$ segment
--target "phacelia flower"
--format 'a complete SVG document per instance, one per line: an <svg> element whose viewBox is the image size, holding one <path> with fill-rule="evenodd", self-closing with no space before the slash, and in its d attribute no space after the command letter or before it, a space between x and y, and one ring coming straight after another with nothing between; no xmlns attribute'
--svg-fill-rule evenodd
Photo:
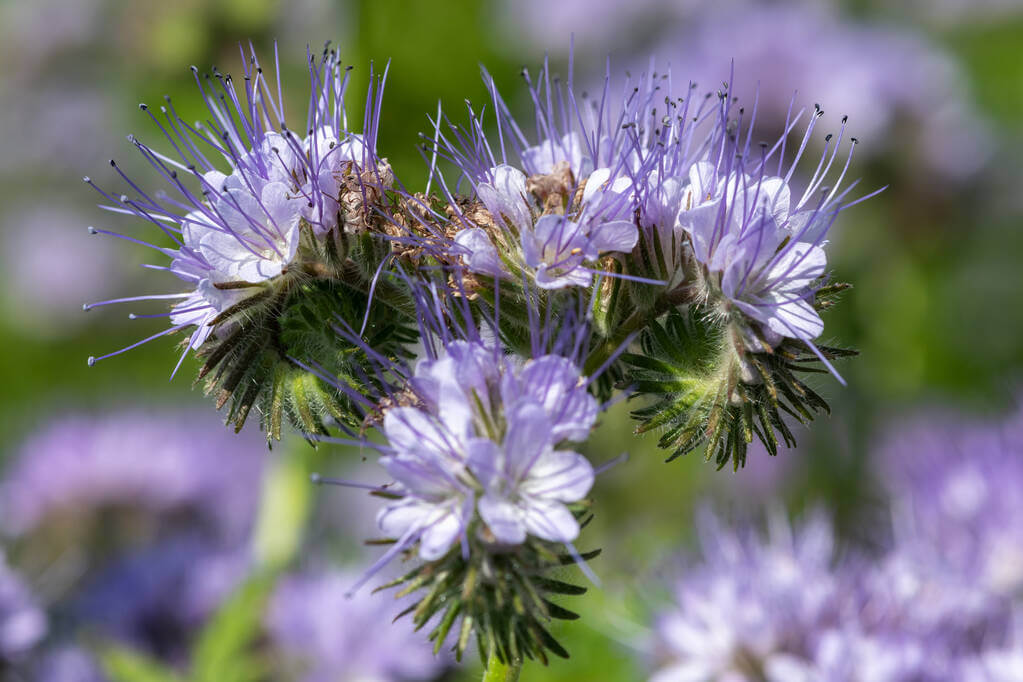
<svg viewBox="0 0 1023 682"><path fill-rule="evenodd" d="M371 330L379 328L370 314L388 315L388 324L394 324L394 310L368 305L374 293L385 293L386 286L378 286L391 249L386 239L395 228L384 206L395 179L387 162L375 153L383 78L371 80L366 106L366 129L360 134L349 129L344 101L349 79L335 50L325 49L321 58L308 57L311 91L308 110L300 132L287 127L280 83L273 87L254 53L243 54L244 87L218 71L204 80L192 69L211 119L193 126L180 117L168 98L160 116L141 104L167 138L176 158L163 154L133 136L129 139L167 185L169 192L146 193L111 161L133 194L116 197L101 190L113 212L137 216L159 229L167 246L142 242L170 260L170 264L149 266L171 272L186 284L186 292L132 297L85 305L86 309L119 301L171 300L170 327L150 339L180 331L188 336L178 367L190 349L205 360L199 376L207 379L206 392L216 394L218 409L231 402L228 418L239 429L257 404L269 439L279 439L281 422L287 419L306 432L323 432L324 417L342 418L344 412L316 381L307 386L295 360L308 361L308 348L341 343L332 329L340 286L346 297L343 303L354 325L366 318ZM339 350L329 371L342 375L351 356ZM137 346L90 359L90 364ZM392 343L399 343L397 334L389 334ZM323 324L307 324L318 317Z"/></svg>
<svg viewBox="0 0 1023 682"><path fill-rule="evenodd" d="M471 272L518 282L524 278L542 289L590 286L596 273L608 273L601 263L606 256L620 257L633 251L640 236L633 218L635 205L634 176L641 173L642 143L629 137L622 125L633 120L648 99L641 96L615 105L615 112L601 112L593 101L577 105L574 99L563 102L572 112L559 117L541 93L548 92L564 97L556 85L553 90L546 66L536 88L526 75L536 106L539 143L531 144L509 111L488 75L487 82L497 109L499 132L497 139L487 136L483 116L474 116L470 128L449 138L438 133L435 143L438 154L450 161L475 190L475 197L461 202L447 197L457 213L442 230L435 225L423 225L434 238L442 234L453 237L442 250L445 257L462 261Z"/></svg>
<svg viewBox="0 0 1023 682"><path fill-rule="evenodd" d="M470 271L497 277L511 276L493 239L511 249L504 254L505 260L531 273L537 286L546 289L590 285L595 270L585 264L596 262L604 253L630 253L638 239L637 228L628 218L631 181L623 177L611 182L609 168L597 169L586 179L578 212L572 215L544 213L538 198L549 190L551 174L561 174L560 192L573 190L571 164L568 159L560 157L546 181L539 175L527 177L525 173L508 165L501 165L489 170L492 180L478 184L477 194L497 225L502 223L507 232L491 237L483 228L471 227L456 232L454 240ZM562 146L549 143L540 147L547 151L525 150L523 164L545 168L549 165L541 162L548 152L553 155L568 154Z"/></svg>
<svg viewBox="0 0 1023 682"><path fill-rule="evenodd" d="M488 542L511 545L523 543L528 535L564 544L576 539L580 527L567 505L583 500L593 483L593 469L586 459L573 451L555 449L559 442L586 438L597 416L597 405L568 359L546 355L518 364L495 349L458 340L448 346L444 357L420 362L410 384L421 391L422 406L390 408L385 414L382 429L389 446L381 462L398 484L387 491L401 498L385 506L379 517L380 529L390 537L400 538L395 549L419 542L419 555L426 560L440 559L459 539L468 552L469 530L475 528L476 510L483 525L477 529Z"/></svg>
<svg viewBox="0 0 1023 682"><path fill-rule="evenodd" d="M137 216L157 226L175 243L176 248L153 247L173 260L168 270L193 287L171 311L172 331L192 327L188 344L198 349L217 326L213 321L231 307L264 291L258 284L280 277L295 262L302 223L320 238L339 228L351 230L341 203L349 181L361 190L365 174L378 176L381 189L394 181L387 166L375 156L375 128L364 137L348 130L343 101L348 79L334 51L328 51L319 63L310 58L310 78L313 89L308 115L308 136L303 137L287 128L280 91L273 89L254 52L243 56L245 87L240 98L231 76L217 72L204 83L193 66L196 81L212 117L206 126L192 126L180 117L170 102L160 108L167 125L162 124L146 105L140 105L167 136L180 159L168 158L132 136L129 140L171 186L174 196L158 194L153 199L125 177L138 196L107 197L112 203L109 210Z"/></svg>
<svg viewBox="0 0 1023 682"><path fill-rule="evenodd" d="M574 546L582 528L595 473L592 465L569 445L589 437L601 407L591 392L593 378L581 374L577 359L586 342L584 318L543 319L532 309L523 341L530 350L512 354L503 345L498 313L492 310L475 319L469 313L474 304L439 281L414 286L424 355L413 366L377 356L378 374L394 382L382 395L356 395L367 424L378 425L383 444L349 428L350 442L377 451L390 483L373 485L319 477L321 482L364 488L386 500L376 520L390 547L351 589L355 591L398 556L420 559L416 567L387 586L407 584L405 592L421 595L407 610L417 627L432 623L436 652L453 628L458 634L453 649L459 658L474 636L483 656L547 659L548 652L562 657L567 653L546 628L551 619L576 617L548 597L583 593L584 588L553 578L551 571L566 564L583 564L597 552L578 552ZM357 388L338 379L337 385L354 394Z"/></svg>
<svg viewBox="0 0 1023 682"><path fill-rule="evenodd" d="M772 176L758 178L735 172L725 179L709 162L700 162L690 169L690 184L685 191L684 205L677 216L678 224L690 236L695 257L715 279L711 286L720 290L723 299L757 324L768 346L777 345L784 336L810 342L823 332L823 322L814 307L815 284L825 275L826 256L821 246L830 218L826 204L799 213L800 203L790 213L790 191L785 178Z"/></svg>

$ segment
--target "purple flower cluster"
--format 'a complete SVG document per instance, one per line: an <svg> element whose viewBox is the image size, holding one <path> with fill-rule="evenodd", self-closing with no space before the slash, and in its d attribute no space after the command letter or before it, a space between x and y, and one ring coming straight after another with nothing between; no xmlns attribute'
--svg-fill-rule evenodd
<svg viewBox="0 0 1023 682"><path fill-rule="evenodd" d="M503 164L486 171L485 180L477 185L477 195L493 216L504 223L510 236L518 235L518 241L507 257L512 267L519 266L531 274L537 286L548 290L571 286L589 286L595 272L583 264L595 262L603 253L630 253L638 239L638 229L629 219L630 180L623 177L612 180L610 168L598 168L587 175L578 213L571 215L544 214L533 193L527 191L527 174L516 168ZM568 171L572 178L579 177L586 167L578 134L570 133L557 142L550 140L522 151L523 166L532 173L549 174ZM471 271L497 277L508 276L509 272L491 238L479 227L470 227L455 234L455 243L463 249L467 265Z"/></svg>
<svg viewBox="0 0 1023 682"><path fill-rule="evenodd" d="M109 210L137 217L159 229L176 247L166 248L144 243L171 260L170 266L150 266L171 272L191 288L187 293L117 299L88 305L85 309L110 303L161 299L176 300L170 315L171 326L157 337L190 328L189 348L198 350L235 306L266 292L265 288L295 265L302 229L310 229L312 240L324 240L331 232L355 230L361 210L369 183L383 190L395 181L387 163L376 158L376 116L380 93L367 99L367 132L358 135L349 130L343 101L349 78L335 51L326 49L321 59L308 59L311 88L304 136L291 131L285 123L280 83L274 88L254 53L242 51L245 87L239 92L230 76L216 72L204 84L194 66L195 79L211 117L205 126L192 126L178 115L169 99L160 109L163 122L144 103L140 106L167 137L178 158L167 157L132 136L129 140L170 186L172 194L149 195L110 162L137 196L113 196L96 188L110 201ZM123 352L117 351L90 362ZM95 229L97 233L121 235Z"/></svg>
<svg viewBox="0 0 1023 682"><path fill-rule="evenodd" d="M455 233L446 253L474 273L514 282L527 281L542 289L591 286L596 274L653 285L683 300L704 301L713 316L733 321L752 352L772 349L787 337L810 345L824 330L814 299L827 271L826 244L828 230L840 211L864 199L845 201L856 182L842 188L857 141L846 134L846 118L836 135L827 135L817 167L800 194L794 191L792 179L823 113L818 107L810 113L803 137L790 144L788 136L807 112L787 108L783 136L772 144L752 145L760 103L755 98L751 115L733 101L730 82L714 97L664 98L672 89L671 72L656 74L652 69L627 82L624 98L616 101L608 74L600 97L577 99L570 76L567 88L552 82L547 67L535 85L529 80L541 142L531 144L488 79L498 118L498 136L486 136L482 115L448 137L437 133L437 154L451 162L474 189L479 205L453 217L446 233ZM610 266L608 255L621 264Z"/></svg>
<svg viewBox="0 0 1023 682"><path fill-rule="evenodd" d="M662 614L656 627L659 668L651 679L660 682L707 680L798 680L859 681L1013 680L1023 675L1023 651L1019 618L1023 611L1020 530L1023 520L1018 491L1023 482L1023 454L1019 447L1022 420L1019 413L1002 424L973 424L941 414L904 427L879 450L891 489L895 532L892 545L881 556L837 554L829 523L819 516L795 531L775 518L767 539L750 530L732 531L712 517L701 526L702 562L689 568L675 586L676 607Z"/></svg>
<svg viewBox="0 0 1023 682"><path fill-rule="evenodd" d="M297 678L307 682L326 682L336 680L434 680L449 663L446 657L433 655L431 648L406 620L394 621L405 605L386 596L367 592L351 595L348 591L356 576L343 572L298 574L285 576L276 586L267 609L265 625L272 647L280 653L285 666L302 672Z"/></svg>
<svg viewBox="0 0 1023 682"><path fill-rule="evenodd" d="M144 412L130 410L106 414L65 416L25 440L0 483L2 531L16 549L15 558L48 563L50 579L46 586L63 626L56 639L40 646L47 617L27 600L28 593L5 567L0 594L5 609L0 630L4 657L16 648L32 648L28 664L41 679L102 679L85 651L65 646L60 636L80 627L179 662L185 660L192 635L250 570L252 563L247 543L260 495L265 444L253 430L238 435L227 432L213 415L188 411ZM103 533L102 552L83 540L90 531ZM71 527L76 542L69 547L61 536ZM55 540L60 551L51 557Z"/></svg>
<svg viewBox="0 0 1023 682"><path fill-rule="evenodd" d="M416 406L394 407L385 412L382 431L387 443L380 462L396 482L385 491L398 498L379 512L378 525L383 533L398 540L381 562L418 542L420 557L428 561L444 557L457 542L468 555L470 533L493 545L518 545L530 536L557 543L571 543L579 534L579 524L568 506L585 498L594 480L594 469L582 455L559 447L563 442L585 440L597 417L598 405L571 360L548 354L521 362L491 346L456 340L445 347L443 356L420 361L409 384L417 397Z"/></svg>

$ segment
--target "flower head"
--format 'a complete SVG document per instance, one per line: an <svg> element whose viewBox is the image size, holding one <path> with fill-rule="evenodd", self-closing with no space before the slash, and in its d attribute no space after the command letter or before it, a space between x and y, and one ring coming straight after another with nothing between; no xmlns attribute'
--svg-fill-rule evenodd
<svg viewBox="0 0 1023 682"><path fill-rule="evenodd" d="M116 301L175 300L168 315L172 326L150 338L182 331L188 337L178 367L190 350L206 361L200 371L219 408L230 402L228 420L240 429L253 406L259 406L268 439L280 439L281 422L289 419L306 432L324 432L323 418L345 413L319 384L295 386L307 380L294 360L308 361L308 349L340 344L331 327L335 315L372 322L380 309L369 305L390 255L389 236L394 227L385 206L395 180L387 162L376 155L378 113L385 76L371 80L366 105L366 130L359 134L348 128L344 100L349 80L336 51L327 48L319 59L309 55L310 102L301 133L287 127L279 81L274 88L253 52L243 53L244 87L218 71L204 80L192 69L211 118L204 124L188 125L168 100L158 117L147 105L141 105L166 137L177 158L159 152L132 136L130 141L169 186L168 191L149 195L111 163L133 192L118 197L102 192L113 212L134 215L159 228L168 247L142 242L170 260L170 264L150 267L171 272L186 284L186 292L133 297L85 305L86 309ZM338 349L331 370L340 375L349 356ZM139 343L88 362L119 354ZM339 287L346 295L339 304ZM395 322L392 309L387 324Z"/></svg>
<svg viewBox="0 0 1023 682"><path fill-rule="evenodd" d="M435 144L439 154L451 161L475 189L475 197L451 222L452 241L443 241L442 256L463 261L471 272L518 281L523 277L543 289L590 286L596 273L607 271L598 264L605 257L631 253L640 235L633 221L635 175L641 171L643 143L630 137L621 125L633 122L649 99L651 92L611 105L603 113L594 101L576 102L570 81L567 90L552 82L546 65L536 86L524 72L535 103L539 143L531 144L499 95L490 76L485 76L498 112L498 140L486 136L483 117L474 115L469 129L449 138L438 134ZM559 116L546 95L556 96L566 109ZM436 237L440 231L426 227Z"/></svg>
<svg viewBox="0 0 1023 682"><path fill-rule="evenodd" d="M566 505L583 500L593 482L593 470L585 458L574 452L555 448L562 441L586 438L597 416L597 405L569 360L556 356L542 356L520 364L491 347L460 341L447 345L445 356L420 362L410 384L421 392L419 407L395 407L386 411L382 429L389 446L381 462L397 483L387 491L400 499L385 506L378 519L382 532L399 539L398 547L419 541L419 555L427 561L442 558L458 540L467 553L470 529L476 530L486 542L508 545L522 544L528 535L555 542L572 542L579 533L579 524Z"/></svg>

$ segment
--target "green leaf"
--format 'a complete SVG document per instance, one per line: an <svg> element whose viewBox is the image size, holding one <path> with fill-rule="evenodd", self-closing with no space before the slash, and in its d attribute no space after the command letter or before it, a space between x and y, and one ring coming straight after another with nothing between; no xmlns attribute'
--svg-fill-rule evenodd
<svg viewBox="0 0 1023 682"><path fill-rule="evenodd" d="M193 654L193 682L253 682L267 678L269 667L255 655L253 646L261 633L262 616L271 590L274 584L274 573L268 572L249 579L230 597L201 632Z"/></svg>
<svg viewBox="0 0 1023 682"><path fill-rule="evenodd" d="M184 678L174 671L157 661L142 653L120 645L111 644L103 646L99 654L100 661L105 673L114 682L184 682Z"/></svg>

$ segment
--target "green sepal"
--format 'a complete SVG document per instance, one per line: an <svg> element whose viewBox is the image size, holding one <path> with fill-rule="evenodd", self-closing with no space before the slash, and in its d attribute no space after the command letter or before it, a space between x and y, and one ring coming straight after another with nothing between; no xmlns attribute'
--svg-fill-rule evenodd
<svg viewBox="0 0 1023 682"><path fill-rule="evenodd" d="M646 404L632 412L639 433L660 429L659 447L669 451L667 462L703 446L707 461L713 460L719 469L731 463L734 470L744 466L749 445L756 436L772 456L778 453L779 439L791 448L797 441L781 415L786 414L805 424L820 414L831 413L827 402L797 375L801 373L820 373L819 360L810 347L798 340L786 339L769 352L749 352L735 322L705 313L702 308L692 305L670 311L662 320L651 323L639 338L643 353L623 354L620 361L628 368L624 384L635 390L631 398L646 399ZM855 355L854 351L818 345L818 351L828 359ZM836 287L825 294L834 295L846 287Z"/></svg>
<svg viewBox="0 0 1023 682"><path fill-rule="evenodd" d="M463 557L461 546L455 546L441 559L420 564L401 577L376 589L400 588L395 595L398 599L416 593L421 596L395 618L410 617L416 630L435 622L428 637L438 652L452 631L459 633L451 647L459 661L474 635L484 662L492 656L503 662L532 659L548 663L548 654L568 658L568 652L549 632L547 624L554 620L575 620L579 615L560 605L554 599L584 594L587 588L552 577L552 573L562 574L566 565L574 563L575 558L565 553L561 545L530 537L520 546L496 546L482 538L478 528L471 528L468 535L470 548L468 561ZM581 555L583 562L595 558L601 551L595 550ZM407 560L414 560L414 547L405 552ZM577 517L586 514L585 509L577 509Z"/></svg>

